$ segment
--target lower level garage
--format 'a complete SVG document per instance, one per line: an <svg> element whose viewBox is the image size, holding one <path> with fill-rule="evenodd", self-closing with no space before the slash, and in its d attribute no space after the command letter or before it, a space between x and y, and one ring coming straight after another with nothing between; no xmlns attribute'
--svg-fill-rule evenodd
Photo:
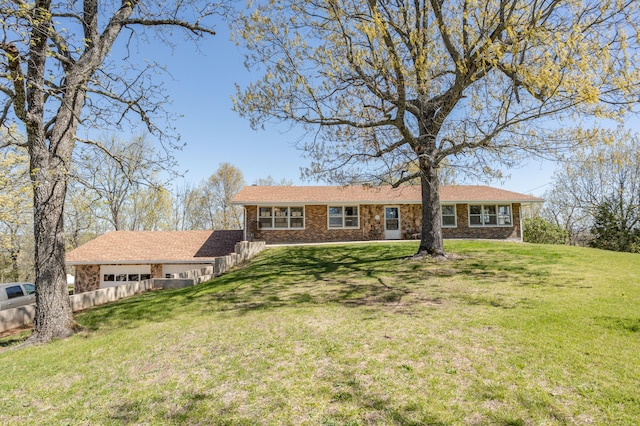
<svg viewBox="0 0 640 426"><path fill-rule="evenodd" d="M67 253L66 264L75 268L75 292L79 293L136 282L152 278L167 278L174 274L205 267L212 264L216 257L222 257L234 252L235 244L243 239L243 230L224 231L115 231L109 232Z"/></svg>

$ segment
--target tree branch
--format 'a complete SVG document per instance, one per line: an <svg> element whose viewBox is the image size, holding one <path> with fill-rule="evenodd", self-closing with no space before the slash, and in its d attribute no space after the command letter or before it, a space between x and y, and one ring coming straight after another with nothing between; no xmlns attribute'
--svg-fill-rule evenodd
<svg viewBox="0 0 640 426"><path fill-rule="evenodd" d="M154 26L165 26L180 27L190 31L199 36L206 34L215 35L215 31L209 28L201 26L198 24L193 24L186 21L167 19L152 19L130 18L123 21L123 25L131 25Z"/></svg>
<svg viewBox="0 0 640 426"><path fill-rule="evenodd" d="M25 79L21 69L20 53L17 47L13 43L0 45L0 47L6 52L10 74L14 87L13 94L6 86L2 86L5 93L12 94L14 109L17 117L21 120L26 121L27 119Z"/></svg>

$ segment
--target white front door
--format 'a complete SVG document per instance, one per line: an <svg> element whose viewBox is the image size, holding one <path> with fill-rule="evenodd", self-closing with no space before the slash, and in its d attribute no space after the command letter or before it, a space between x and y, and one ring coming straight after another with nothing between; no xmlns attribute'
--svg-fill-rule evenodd
<svg viewBox="0 0 640 426"><path fill-rule="evenodd" d="M385 206L385 239L401 239L400 218L400 211L399 207L395 206Z"/></svg>

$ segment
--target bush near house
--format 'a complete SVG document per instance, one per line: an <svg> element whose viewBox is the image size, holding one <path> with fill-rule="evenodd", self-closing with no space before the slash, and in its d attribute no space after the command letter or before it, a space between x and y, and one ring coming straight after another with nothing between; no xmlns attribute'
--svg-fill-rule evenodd
<svg viewBox="0 0 640 426"><path fill-rule="evenodd" d="M0 352L0 424L444 424L560 425L571 424L636 424L639 417L640 349L640 259L637 255L570 246L461 241L446 241L446 249L458 257L447 262L411 260L419 243L364 244L277 248L264 251L243 268L205 284L178 290L147 293L87 311L75 317L85 331L61 342ZM19 335L0 339L0 345L13 346L23 338Z"/></svg>
<svg viewBox="0 0 640 426"><path fill-rule="evenodd" d="M566 244L568 241L569 232L560 226L540 217L524 218L523 221L523 241L532 243L547 244Z"/></svg>

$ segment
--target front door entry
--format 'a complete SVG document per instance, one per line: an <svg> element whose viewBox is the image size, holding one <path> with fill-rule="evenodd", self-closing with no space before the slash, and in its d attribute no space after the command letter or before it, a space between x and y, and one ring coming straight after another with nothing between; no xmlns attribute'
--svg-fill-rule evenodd
<svg viewBox="0 0 640 426"><path fill-rule="evenodd" d="M385 206L385 239L401 239L400 218L400 211L399 207L395 206Z"/></svg>

